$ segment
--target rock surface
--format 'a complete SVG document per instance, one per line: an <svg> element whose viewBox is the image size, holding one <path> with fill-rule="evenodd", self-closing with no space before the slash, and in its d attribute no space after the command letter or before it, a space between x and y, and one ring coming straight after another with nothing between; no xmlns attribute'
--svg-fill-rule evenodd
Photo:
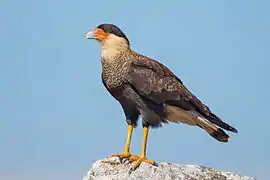
<svg viewBox="0 0 270 180"><path fill-rule="evenodd" d="M142 163L140 167L130 174L127 173L131 165L127 163L120 163L118 158L112 157L114 158L107 158L98 161L94 163L92 167L87 173L83 180L151 180L184 180L257 180L254 178L240 175L235 173L222 171L207 167L195 165L182 165L170 163L159 163L158 166L153 166L146 163Z"/></svg>

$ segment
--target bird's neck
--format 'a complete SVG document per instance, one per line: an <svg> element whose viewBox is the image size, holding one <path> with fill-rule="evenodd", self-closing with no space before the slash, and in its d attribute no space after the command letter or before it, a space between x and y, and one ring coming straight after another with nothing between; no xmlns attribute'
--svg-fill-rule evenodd
<svg viewBox="0 0 270 180"><path fill-rule="evenodd" d="M119 56L124 53L130 50L129 44L127 43L125 39L120 39L115 38L111 39L108 39L103 42L102 41L101 52L101 57L103 62L106 63L110 63L112 62L120 59Z"/></svg>

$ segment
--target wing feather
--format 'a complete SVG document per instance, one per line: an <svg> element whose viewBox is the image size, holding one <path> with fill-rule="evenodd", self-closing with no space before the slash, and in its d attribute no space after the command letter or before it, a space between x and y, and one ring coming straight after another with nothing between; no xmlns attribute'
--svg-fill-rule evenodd
<svg viewBox="0 0 270 180"><path fill-rule="evenodd" d="M209 116L210 111L205 105L201 103L199 99L195 96L187 89L179 78L171 71L165 66L154 60L148 59L146 60L141 60L135 61L131 66L129 73L127 77L128 82L132 84L137 90L140 94L153 101L159 104L166 102L172 104L174 104L186 110L197 109L203 113Z"/></svg>
<svg viewBox="0 0 270 180"><path fill-rule="evenodd" d="M162 104L163 103L176 106L181 108L185 110L195 110L211 122L225 129L230 131L237 132L237 130L221 120L221 119L211 112L211 110L199 100L196 96L192 94L178 77L164 65L156 61L146 57L142 59L137 59L132 63L127 77L127 81L139 92L139 94L152 101L158 104Z"/></svg>

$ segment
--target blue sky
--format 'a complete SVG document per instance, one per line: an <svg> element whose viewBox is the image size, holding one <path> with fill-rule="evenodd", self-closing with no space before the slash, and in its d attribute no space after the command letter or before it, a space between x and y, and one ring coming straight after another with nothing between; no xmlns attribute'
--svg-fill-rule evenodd
<svg viewBox="0 0 270 180"><path fill-rule="evenodd" d="M129 37L133 49L143 54L156 59L168 66L181 78L187 87L225 121L238 128L240 134L233 134L228 144L219 143L200 129L182 124L171 124L150 132L148 147L148 158L161 162L173 162L183 164L197 164L214 167L218 169L237 172L265 179L270 176L270 158L269 129L270 123L268 115L270 96L269 73L270 44L269 1L253 1L249 0L237 1L214 0L196 1L122 1L67 1L1 0L0 5L0 39L1 56L0 65L0 160L0 177L9 180L62 180L81 179L94 161L123 150L127 128L121 107L108 93L102 85L100 76L101 70L99 46L97 42L85 40L84 34L102 22L116 23ZM141 148L142 130L139 126L135 131L132 141L131 151L138 154Z"/></svg>

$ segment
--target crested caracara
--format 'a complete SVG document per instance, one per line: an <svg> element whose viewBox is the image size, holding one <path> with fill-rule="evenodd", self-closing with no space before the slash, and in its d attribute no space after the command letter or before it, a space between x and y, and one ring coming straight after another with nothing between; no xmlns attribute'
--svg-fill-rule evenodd
<svg viewBox="0 0 270 180"><path fill-rule="evenodd" d="M236 133L236 129L224 122L216 115L192 93L187 88L180 79L172 71L162 64L157 61L133 51L130 47L130 43L126 35L116 26L112 24L102 24L86 34L86 39L95 39L100 43L101 47L102 81L105 87L110 93L122 106L128 126L128 133L123 154L115 154L111 155L121 159L125 158L134 163L130 170L133 171L143 162L155 164L155 162L146 158L146 146L149 127L161 127L162 124L171 122L178 123L185 123L192 126L197 126L203 129L210 135L220 142L228 142L229 136L222 129ZM142 116L143 136L143 142L142 149L140 157L130 153L130 145L133 128L137 125L138 116Z"/></svg>

